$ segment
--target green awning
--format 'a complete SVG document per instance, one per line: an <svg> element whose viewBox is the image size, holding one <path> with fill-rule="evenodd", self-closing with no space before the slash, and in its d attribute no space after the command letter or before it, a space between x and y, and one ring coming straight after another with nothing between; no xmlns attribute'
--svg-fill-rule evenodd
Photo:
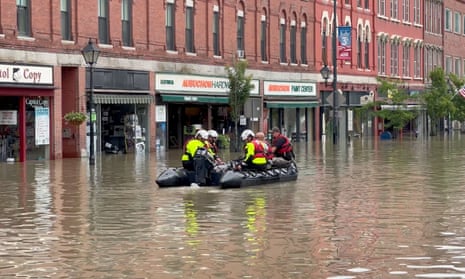
<svg viewBox="0 0 465 279"><path fill-rule="evenodd" d="M122 94L94 94L93 99L95 104L150 104L154 102L154 96L152 95L142 95Z"/></svg>
<svg viewBox="0 0 465 279"><path fill-rule="evenodd" d="M308 102L302 101L297 102L295 101L265 101L265 104L267 108L308 108L317 107L319 106L319 102L315 101L306 101Z"/></svg>
<svg viewBox="0 0 465 279"><path fill-rule="evenodd" d="M224 104L228 104L229 102L229 98L227 97L213 96L209 96L187 95L163 95L165 94L161 95L162 99L163 102L167 102L186 103L207 103Z"/></svg>

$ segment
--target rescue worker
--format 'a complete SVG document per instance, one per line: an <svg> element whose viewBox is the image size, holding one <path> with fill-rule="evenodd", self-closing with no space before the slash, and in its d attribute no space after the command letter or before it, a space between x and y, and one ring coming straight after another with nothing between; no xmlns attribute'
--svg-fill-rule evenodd
<svg viewBox="0 0 465 279"><path fill-rule="evenodd" d="M272 135L273 137L271 147L271 151L273 154L273 165L280 167L289 165L291 161L295 158L291 142L286 136L282 135L280 130L277 126L272 129Z"/></svg>
<svg viewBox="0 0 465 279"><path fill-rule="evenodd" d="M216 164L223 164L223 162L219 156L218 157L219 148L217 144L218 134L215 130L208 130L208 146L210 154L212 155L214 159Z"/></svg>
<svg viewBox="0 0 465 279"><path fill-rule="evenodd" d="M185 151L181 158L183 167L187 170L194 170L193 160L195 155L198 148L205 148L206 146L204 141L208 139L208 135L207 131L203 130L199 130L191 140L189 140L185 146Z"/></svg>
<svg viewBox="0 0 465 279"><path fill-rule="evenodd" d="M210 181L210 177L211 171L214 166L214 161L213 156L209 153L208 138L208 132L205 130L199 130L196 134L194 139L187 143L186 147L186 151L182 158L183 166L188 170L194 170L194 178L191 186L207 185Z"/></svg>
<svg viewBox="0 0 465 279"><path fill-rule="evenodd" d="M245 142L244 151L245 155L242 161L241 168L257 169L262 170L266 169L268 161L265 156L265 152L263 144L259 140L255 139L255 134L249 129L245 129L241 135L241 139Z"/></svg>

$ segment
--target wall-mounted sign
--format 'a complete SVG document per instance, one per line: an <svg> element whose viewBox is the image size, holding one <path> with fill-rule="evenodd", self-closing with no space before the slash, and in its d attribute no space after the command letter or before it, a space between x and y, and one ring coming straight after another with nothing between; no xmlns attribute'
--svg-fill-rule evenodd
<svg viewBox="0 0 465 279"><path fill-rule="evenodd" d="M38 98L40 97L35 98L33 97L29 97L31 98L26 98L26 105L27 105L35 107L37 106L42 107L48 107L49 102L48 99Z"/></svg>
<svg viewBox="0 0 465 279"><path fill-rule="evenodd" d="M287 82L264 81L264 95L268 95L291 96L316 96L316 87L315 83L309 83Z"/></svg>
<svg viewBox="0 0 465 279"><path fill-rule="evenodd" d="M48 145L50 140L49 134L50 134L49 108L35 107L35 144L38 145Z"/></svg>
<svg viewBox="0 0 465 279"><path fill-rule="evenodd" d="M49 85L53 85L53 68L46 66L29 66L25 65L5 64L0 64L0 83L11 83L26 84Z"/></svg>
<svg viewBox="0 0 465 279"><path fill-rule="evenodd" d="M206 76L190 75L162 74L156 74L156 90L164 92L170 92L174 91L181 92L216 93L229 93L229 80L226 78ZM259 80L252 80L251 82L254 86L250 93L252 95L259 95Z"/></svg>
<svg viewBox="0 0 465 279"><path fill-rule="evenodd" d="M0 110L0 125L17 125L17 111L15 110Z"/></svg>

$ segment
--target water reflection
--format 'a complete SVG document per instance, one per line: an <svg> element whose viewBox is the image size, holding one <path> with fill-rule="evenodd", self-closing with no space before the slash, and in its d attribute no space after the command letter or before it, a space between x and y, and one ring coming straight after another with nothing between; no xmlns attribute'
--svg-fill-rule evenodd
<svg viewBox="0 0 465 279"><path fill-rule="evenodd" d="M145 156L137 154L99 156L95 166L89 166L86 159L69 159L46 162L0 164L0 278L300 278L465 278L465 199L463 163L465 159L465 140L456 137L382 142L362 140L356 140L347 145L337 146L330 144L296 144L297 159L300 170L298 181L251 188L223 190L215 188L193 188L187 187L160 189L154 183L156 176L166 167L179 165L180 150ZM223 159L235 158L239 154L223 152Z"/></svg>

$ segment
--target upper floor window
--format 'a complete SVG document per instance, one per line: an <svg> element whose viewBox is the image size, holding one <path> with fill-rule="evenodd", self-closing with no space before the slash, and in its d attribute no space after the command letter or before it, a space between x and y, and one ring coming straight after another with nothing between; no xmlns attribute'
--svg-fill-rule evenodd
<svg viewBox="0 0 465 279"><path fill-rule="evenodd" d="M461 31L461 22L462 17L460 13L459 12L455 12L454 15L454 32L456 33L460 33Z"/></svg>
<svg viewBox="0 0 465 279"><path fill-rule="evenodd" d="M410 22L410 0L403 0L402 3L402 10L403 8L402 18L404 22Z"/></svg>
<svg viewBox="0 0 465 279"><path fill-rule="evenodd" d="M380 38L378 41L378 74L383 75L387 74L386 73L386 41L384 38Z"/></svg>
<svg viewBox="0 0 465 279"><path fill-rule="evenodd" d="M452 30L451 26L452 28L452 20L451 11L449 9L445 9L445 27L444 27L446 31L450 31Z"/></svg>
<svg viewBox="0 0 465 279"><path fill-rule="evenodd" d="M245 56L245 51L244 32L245 26L244 15L244 11L242 10L238 10L237 15L237 31L236 36L237 40L237 44L238 58L244 58Z"/></svg>
<svg viewBox="0 0 465 279"><path fill-rule="evenodd" d="M31 36L31 18L30 5L30 1L28 0L16 0L17 12L17 30L19 35L22 36Z"/></svg>
<svg viewBox="0 0 465 279"><path fill-rule="evenodd" d="M215 56L219 56L221 55L220 50L220 22L219 9L218 5L214 5L213 10L213 52Z"/></svg>
<svg viewBox="0 0 465 279"><path fill-rule="evenodd" d="M324 65L328 65L328 61L327 57L328 47L327 43L328 43L327 37L328 35L328 24L327 19L324 19L322 23L322 34L321 32L322 40L322 46L321 44L322 50L322 61Z"/></svg>
<svg viewBox="0 0 465 279"><path fill-rule="evenodd" d="M370 0L365 0L364 3L364 8L368 10L369 8L370 10L370 4L369 6Z"/></svg>
<svg viewBox="0 0 465 279"><path fill-rule="evenodd" d="M70 4L70 0L62 0L60 1L61 21L61 31L62 39L65 40L72 40L71 25L71 15Z"/></svg>
<svg viewBox="0 0 465 279"><path fill-rule="evenodd" d="M133 45L132 40L132 0L122 0L122 17L121 15L122 21L122 36L123 46L131 46Z"/></svg>
<svg viewBox="0 0 465 279"><path fill-rule="evenodd" d="M185 44L186 52L193 53L195 52L194 41L194 11L193 2L192 0L188 0L186 1L185 28Z"/></svg>
<svg viewBox="0 0 465 279"><path fill-rule="evenodd" d="M291 22L290 31L290 63L293 64L297 64L296 49L296 35L297 29L296 24L296 20L292 20Z"/></svg>
<svg viewBox="0 0 465 279"><path fill-rule="evenodd" d="M260 40L261 60L264 61L268 61L267 54L267 19L266 15L262 15L261 18L261 29Z"/></svg>
<svg viewBox="0 0 465 279"><path fill-rule="evenodd" d="M385 4L385 0L378 0L378 15L382 16L386 16L386 13L385 8L386 10Z"/></svg>
<svg viewBox="0 0 465 279"><path fill-rule="evenodd" d="M308 63L307 58L307 28L306 21L302 21L304 22L301 22L300 41L301 47L300 46L301 60L301 64L307 65L306 64Z"/></svg>
<svg viewBox="0 0 465 279"><path fill-rule="evenodd" d="M421 49L419 46L415 46L414 49L414 58L413 62L414 72L414 78L420 78L421 76Z"/></svg>
<svg viewBox="0 0 465 279"><path fill-rule="evenodd" d="M363 41L363 37L362 26L360 25L357 30L357 41L356 48L357 68L362 68L362 52L363 46L362 48Z"/></svg>
<svg viewBox="0 0 465 279"><path fill-rule="evenodd" d="M421 24L421 0L414 0L414 23L417 24Z"/></svg>
<svg viewBox="0 0 465 279"><path fill-rule="evenodd" d="M402 49L403 47L402 56L402 73L403 77L410 77L410 46L408 43L404 43Z"/></svg>
<svg viewBox="0 0 465 279"><path fill-rule="evenodd" d="M166 49L169 50L176 50L175 47L175 4L174 0L167 0L166 7L165 25L166 37Z"/></svg>
<svg viewBox="0 0 465 279"><path fill-rule="evenodd" d="M390 48L391 46L390 59L390 74L395 77L399 76L399 68L398 64L399 58L399 46L398 42L395 42L395 41L391 43Z"/></svg>
<svg viewBox="0 0 465 279"><path fill-rule="evenodd" d="M287 63L286 54L286 22L285 18L280 18L280 35L279 39L280 59L280 63Z"/></svg>
<svg viewBox="0 0 465 279"><path fill-rule="evenodd" d="M391 19L398 19L398 0L391 0Z"/></svg>
<svg viewBox="0 0 465 279"><path fill-rule="evenodd" d="M99 39L99 43L105 44L109 44L109 11L108 0L99 0L98 3L98 17Z"/></svg>

